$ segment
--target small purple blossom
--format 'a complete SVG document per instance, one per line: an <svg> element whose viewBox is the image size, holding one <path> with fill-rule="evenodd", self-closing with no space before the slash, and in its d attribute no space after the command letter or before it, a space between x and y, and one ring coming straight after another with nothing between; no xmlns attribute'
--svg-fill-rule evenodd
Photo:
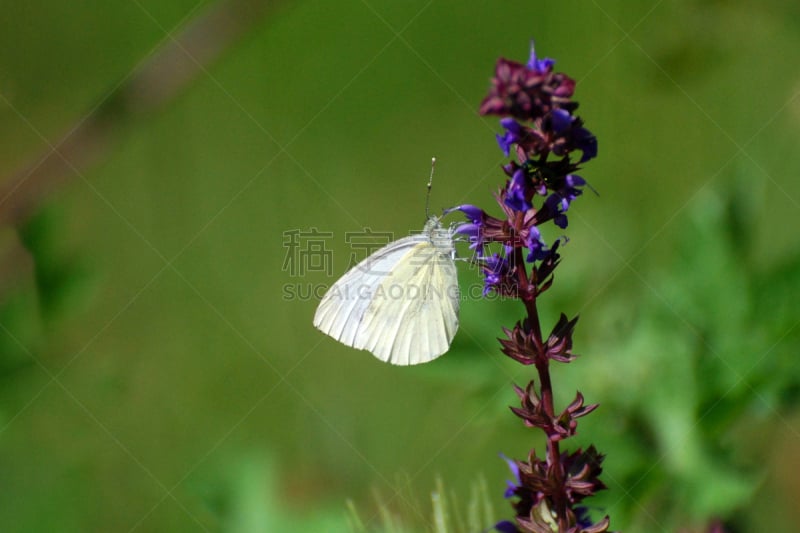
<svg viewBox="0 0 800 533"><path fill-rule="evenodd" d="M527 262L534 262L543 259L547 256L548 250L546 243L542 240L540 231L535 225L529 229L528 236L525 241L525 245L529 249L529 253L527 257Z"/></svg>
<svg viewBox="0 0 800 533"><path fill-rule="evenodd" d="M489 218L483 210L473 205L468 204L465 204L445 210L445 215L457 210L461 211L465 214L469 222L460 225L455 229L455 233L467 236L469 241L469 248L475 250L477 258L483 258L484 244L483 235L483 228L485 221Z"/></svg>
<svg viewBox="0 0 800 533"><path fill-rule="evenodd" d="M445 210L445 215L457 210L462 211L472 223L476 224L480 224L483 220L485 218L486 214L482 209L476 206L469 204L464 204Z"/></svg>
<svg viewBox="0 0 800 533"><path fill-rule="evenodd" d="M576 516L577 521L577 525L583 528L587 528L592 526L593 524L590 517L588 508L583 506L577 506L573 509Z"/></svg>
<svg viewBox="0 0 800 533"><path fill-rule="evenodd" d="M523 127L513 118L506 118L501 120L501 124L506 130L505 134L501 135L497 133L496 137L499 145L503 151L506 157L508 157L513 144L518 144L524 139L525 135Z"/></svg>
<svg viewBox="0 0 800 533"><path fill-rule="evenodd" d="M572 137L576 148L582 151L582 156L579 163L583 163L597 156L598 150L597 139L590 131L582 127L573 128Z"/></svg>
<svg viewBox="0 0 800 533"><path fill-rule="evenodd" d="M587 184L584 179L577 175L569 174L563 180L561 187L551 194L545 201L545 206L551 213L555 224L560 228L565 229L568 223L567 218L565 214L571 203L583 192L577 187L582 187Z"/></svg>
<svg viewBox="0 0 800 533"><path fill-rule="evenodd" d="M530 199L533 191L526 173L523 168L519 168L514 174L508 184L505 204L515 210L524 212L531 209Z"/></svg>
<svg viewBox="0 0 800 533"><path fill-rule="evenodd" d="M560 109L556 109L551 113L550 118L552 127L555 133L562 134L570 128L573 122L573 118L567 110Z"/></svg>
<svg viewBox="0 0 800 533"><path fill-rule="evenodd" d="M521 484L519 468L515 461L502 454L499 455L505 460L509 467L514 477L514 481L507 480L507 484L508 486L504 494L504 498L511 498L515 493Z"/></svg>
<svg viewBox="0 0 800 533"><path fill-rule="evenodd" d="M527 66L530 70L541 72L549 72L552 68L555 62L553 59L548 58L538 59L535 53L535 47L533 42L531 42L530 57Z"/></svg>
<svg viewBox="0 0 800 533"><path fill-rule="evenodd" d="M511 269L510 268L508 258L496 253L490 256L482 258L482 267L485 276L484 280L485 284L483 291L484 296L495 290L501 293L503 292L504 282L507 279Z"/></svg>
<svg viewBox="0 0 800 533"><path fill-rule="evenodd" d="M456 228L455 233L465 235L469 238L470 244L470 249L477 249L480 243L479 236L480 238L480 224L472 223L466 223L460 225Z"/></svg>
<svg viewBox="0 0 800 533"><path fill-rule="evenodd" d="M517 527L513 522L506 520L496 523L494 529L501 533L519 533L519 529Z"/></svg>

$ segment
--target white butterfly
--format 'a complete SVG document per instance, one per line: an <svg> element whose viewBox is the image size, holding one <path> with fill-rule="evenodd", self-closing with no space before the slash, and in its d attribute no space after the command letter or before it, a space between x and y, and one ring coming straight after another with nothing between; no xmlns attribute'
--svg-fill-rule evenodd
<svg viewBox="0 0 800 533"><path fill-rule="evenodd" d="M402 238L380 249L343 275L322 298L314 317L314 325L323 332L348 346L369 351L383 361L399 365L410 365L428 362L447 352L458 327L459 294L452 229L443 228L438 217L430 217L421 233Z"/></svg>

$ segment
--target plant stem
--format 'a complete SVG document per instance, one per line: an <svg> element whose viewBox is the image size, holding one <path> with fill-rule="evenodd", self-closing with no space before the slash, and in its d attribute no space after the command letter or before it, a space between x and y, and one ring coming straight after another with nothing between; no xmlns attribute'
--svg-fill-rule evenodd
<svg viewBox="0 0 800 533"><path fill-rule="evenodd" d="M539 393L545 412L552 421L555 417L554 400L551 380L549 370L549 360L544 353L544 344L536 301L538 285L535 277L535 270L532 272L534 276L533 283L528 275L524 262L521 248L516 248L514 257L517 267L520 297L527 310L527 321L536 345L540 349L540 353L535 364L539 378ZM553 507L558 521L560 531L566 531L568 524L566 515L567 505L562 488L565 480L565 474L560 459L560 450L559 441L550 438L548 433L546 446L548 467L552 468L559 488L551 495Z"/></svg>

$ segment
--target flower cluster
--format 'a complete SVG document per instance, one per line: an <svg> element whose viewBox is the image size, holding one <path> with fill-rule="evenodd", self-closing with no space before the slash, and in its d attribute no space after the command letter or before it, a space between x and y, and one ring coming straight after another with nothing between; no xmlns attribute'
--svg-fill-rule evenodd
<svg viewBox="0 0 800 533"><path fill-rule="evenodd" d="M570 453L559 451L560 442L576 434L578 419L592 412L598 405L584 405L584 397L578 391L574 401L560 412L555 411L549 367L551 361L567 363L575 359L572 349L572 338L577 318L568 319L563 313L547 338L543 336L536 303L539 295L551 287L554 271L560 262L559 247L567 240L562 237L547 245L540 228L550 222L562 230L568 226L567 211L588 184L577 172L582 165L597 155L597 140L575 114L578 104L572 100L576 82L564 74L553 72L553 59L538 59L532 48L530 60L525 64L503 59L498 60L490 92L479 107L481 114L499 115L504 132L496 136L504 155L513 157L502 169L506 176L505 183L494 196L503 214L498 219L475 205L459 205L450 211L461 211L468 219L455 230L468 238L484 277L484 290L522 301L528 314L512 328L504 328L505 338L500 339L503 353L521 364L534 366L539 376L524 388L514 386L521 405L511 409L527 426L539 428L547 435L545 457L540 459L532 449L525 461L507 460L516 480L509 484L505 497L514 499L515 520L499 522L494 528L504 533L543 532L596 533L608 530L608 516L593 524L581 500L606 487L599 479L603 457L592 447Z"/></svg>

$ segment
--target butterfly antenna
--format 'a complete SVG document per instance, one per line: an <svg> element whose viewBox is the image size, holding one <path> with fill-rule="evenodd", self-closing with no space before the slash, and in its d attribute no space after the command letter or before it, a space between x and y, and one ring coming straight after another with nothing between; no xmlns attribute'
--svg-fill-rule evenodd
<svg viewBox="0 0 800 533"><path fill-rule="evenodd" d="M426 220L430 218L429 208L430 200L432 185L432 181L435 168L436 159L434 156L431 161L431 170L427 187L426 204L425 208L426 214Z"/></svg>

